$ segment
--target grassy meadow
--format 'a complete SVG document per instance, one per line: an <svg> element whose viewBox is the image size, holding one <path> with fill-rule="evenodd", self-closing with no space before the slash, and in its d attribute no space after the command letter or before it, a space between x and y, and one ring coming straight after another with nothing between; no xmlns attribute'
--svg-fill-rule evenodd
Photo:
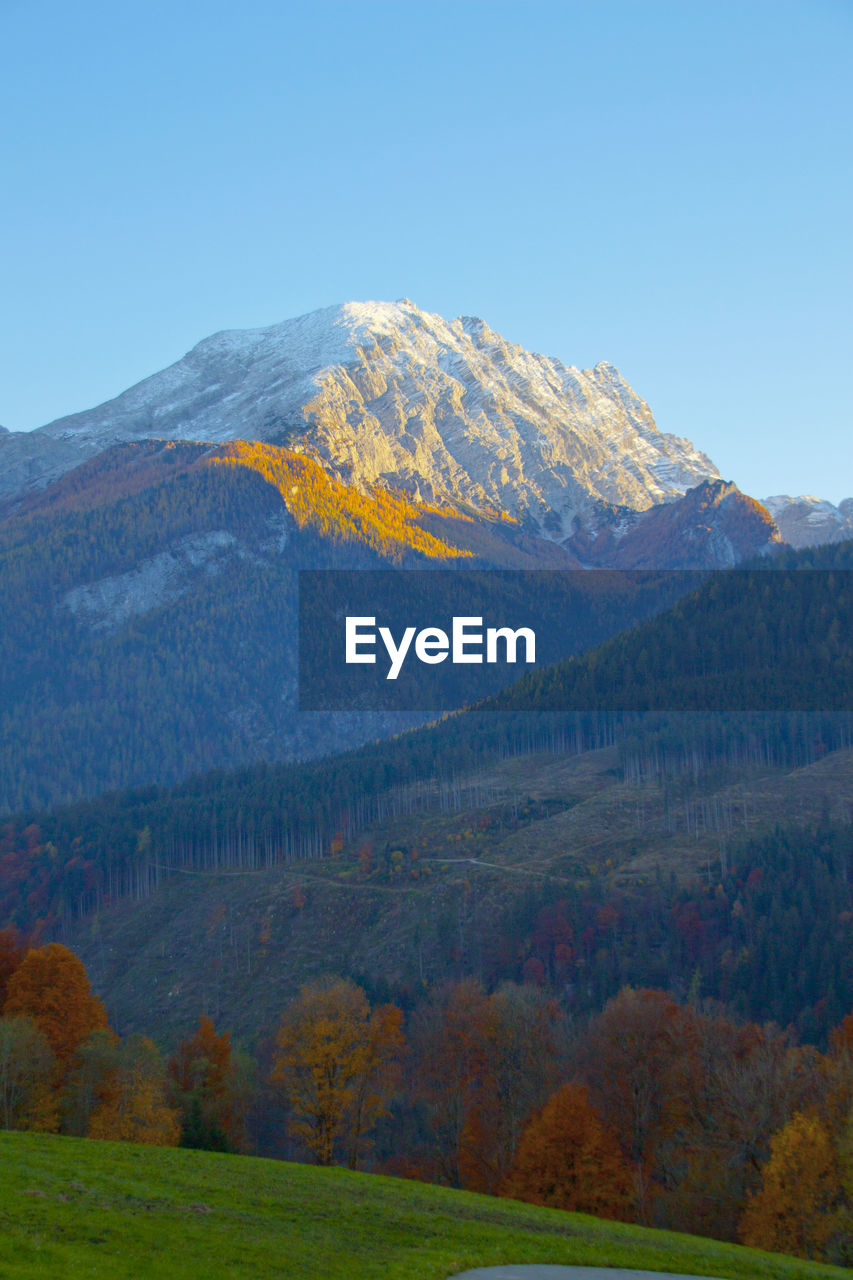
<svg viewBox="0 0 853 1280"><path fill-rule="evenodd" d="M788 1280L849 1275L843 1270L685 1235L663 1232L397 1179L247 1157L19 1133L0 1132L0 1278L70 1280L87 1277L165 1280L263 1280L290 1276L318 1280L441 1280L474 1266L535 1262L624 1267L733 1278Z"/></svg>

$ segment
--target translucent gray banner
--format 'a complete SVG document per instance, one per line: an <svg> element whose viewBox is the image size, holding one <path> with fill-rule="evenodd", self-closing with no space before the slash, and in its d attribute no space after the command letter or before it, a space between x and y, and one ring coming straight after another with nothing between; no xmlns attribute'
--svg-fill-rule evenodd
<svg viewBox="0 0 853 1280"><path fill-rule="evenodd" d="M853 708L853 583L850 571L760 569L706 573L691 571L528 571L456 570L302 571L299 575L299 698L301 710L442 712L479 702L497 710L847 710Z"/></svg>

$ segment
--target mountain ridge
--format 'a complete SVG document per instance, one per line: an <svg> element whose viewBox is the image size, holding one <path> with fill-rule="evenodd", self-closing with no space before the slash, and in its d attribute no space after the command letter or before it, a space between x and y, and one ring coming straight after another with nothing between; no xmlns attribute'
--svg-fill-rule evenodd
<svg viewBox="0 0 853 1280"><path fill-rule="evenodd" d="M477 316L447 321L404 300L396 303L344 303L263 328L221 331L198 342L184 357L101 405L56 420L31 432L0 436L3 485L6 494L49 481L93 453L117 442L152 437L213 442L248 438L314 452L355 485L392 483L425 502L442 497L498 507L533 521L544 536L559 539L599 501L640 510L677 498L703 480L720 478L712 462L686 439L658 432L650 409L607 361L585 371L508 343Z"/></svg>
<svg viewBox="0 0 853 1280"><path fill-rule="evenodd" d="M793 496L787 495L774 495L761 500L762 505L769 511L781 535L789 545L799 548L843 542L853 536L853 497L842 499L837 506L826 500L810 495Z"/></svg>

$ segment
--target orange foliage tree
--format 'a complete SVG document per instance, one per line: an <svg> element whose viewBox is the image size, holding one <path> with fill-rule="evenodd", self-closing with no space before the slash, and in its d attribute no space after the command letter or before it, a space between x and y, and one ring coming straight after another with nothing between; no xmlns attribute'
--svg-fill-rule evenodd
<svg viewBox="0 0 853 1280"><path fill-rule="evenodd" d="M171 1083L171 1101L181 1114L181 1146L217 1150L237 1150L244 1145L235 1067L229 1033L217 1034L212 1019L204 1014L194 1035L181 1041L169 1062L168 1070Z"/></svg>
<svg viewBox="0 0 853 1280"><path fill-rule="evenodd" d="M832 1261L848 1266L853 1266L853 1108L851 1108L837 1144L837 1150L841 1191L841 1201L833 1240Z"/></svg>
<svg viewBox="0 0 853 1280"><path fill-rule="evenodd" d="M666 1123L660 1127L654 1153L655 1223L705 1235L735 1239L748 1192L758 1189L760 1167L768 1160L770 1138L798 1111L814 1106L823 1080L820 1056L812 1047L792 1045L790 1034L772 1025L738 1024L718 1015L683 1007L670 1026L674 1057L667 1069Z"/></svg>
<svg viewBox="0 0 853 1280"><path fill-rule="evenodd" d="M87 1128L87 1137L165 1146L177 1146L182 1135L178 1112L167 1105L165 1072L158 1052L153 1042L142 1036L133 1036L116 1045L114 1065L102 1091L102 1099L91 1114Z"/></svg>
<svg viewBox="0 0 853 1280"><path fill-rule="evenodd" d="M834 1208L840 1189L837 1162L830 1135L818 1116L798 1112L772 1140L770 1157L763 1169L761 1188L749 1198L740 1226L740 1238L748 1246L807 1257L821 1257L823 1248L834 1228Z"/></svg>
<svg viewBox="0 0 853 1280"><path fill-rule="evenodd" d="M587 1086L571 1083L562 1086L526 1125L509 1175L501 1187L501 1194L537 1204L612 1218L628 1218L631 1206L632 1173L615 1137L603 1124L597 1110L590 1104Z"/></svg>
<svg viewBox="0 0 853 1280"><path fill-rule="evenodd" d="M417 1012L412 1027L415 1067L414 1089L428 1124L431 1152L423 1168L449 1184L495 1194L510 1167L523 1127L531 1113L547 1099L563 1076L563 1041L565 1029L556 1003L535 985L507 983L488 997L479 981L469 978L437 988L430 1001Z"/></svg>
<svg viewBox="0 0 853 1280"><path fill-rule="evenodd" d="M853 1014L848 1014L830 1034L828 1053L823 1063L826 1086L826 1099L822 1113L833 1131L841 1132L853 1107Z"/></svg>
<svg viewBox="0 0 853 1280"><path fill-rule="evenodd" d="M625 988L593 1022L577 1059L594 1101L618 1137L635 1170L636 1209L641 1220L724 1238L735 1238L747 1194L758 1187L759 1170L768 1157L770 1138L798 1112L816 1107L826 1086L820 1055L813 1047L792 1045L790 1034L772 1026L738 1025L723 1017L677 1005L666 993Z"/></svg>
<svg viewBox="0 0 853 1280"><path fill-rule="evenodd" d="M371 1010L364 991L347 979L331 978L301 987L298 997L285 1010L276 1042L277 1048L271 1079L284 1090L290 1109L289 1131L305 1145L320 1165L330 1165L340 1157L352 1168L359 1167L371 1128L387 1110L387 1103L397 1082L400 1062L405 1046L402 1031L402 1014L393 1004Z"/></svg>
<svg viewBox="0 0 853 1280"><path fill-rule="evenodd" d="M839 1056L846 1055L853 1056L853 1013L846 1016L837 1027L832 1030L829 1039L831 1052Z"/></svg>
<svg viewBox="0 0 853 1280"><path fill-rule="evenodd" d="M59 943L51 943L43 947L29 951L9 978L6 1000L3 1011L5 1015L19 1014L32 1017L44 1034L56 1058L59 1073L63 1077L77 1048L90 1033L107 1025L107 1016L102 1002L92 994L87 974L82 961L67 948Z"/></svg>

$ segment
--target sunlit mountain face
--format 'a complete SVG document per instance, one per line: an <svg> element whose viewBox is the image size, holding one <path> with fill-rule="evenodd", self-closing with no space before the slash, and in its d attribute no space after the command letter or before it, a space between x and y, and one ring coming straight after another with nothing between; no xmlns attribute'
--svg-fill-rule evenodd
<svg viewBox="0 0 853 1280"><path fill-rule="evenodd" d="M346 303L263 329L224 332L203 340L181 360L99 407L58 420L32 433L6 433L0 439L4 491L9 492L50 478L110 444L146 438L211 441L254 439L315 452L355 484L388 483L423 499L452 498L528 516L551 538L571 533L574 517L586 515L597 502L638 511L677 498L702 481L720 477L712 462L688 441L658 432L650 409L607 362L583 371L508 343L478 318L464 317L449 322L406 301Z"/></svg>
<svg viewBox="0 0 853 1280"><path fill-rule="evenodd" d="M0 775L0 809L49 804L123 786L176 780L213 767L324 754L401 728L399 717L300 715L296 687L296 576L299 569L456 567L505 569L730 567L780 541L769 513L726 481L689 441L658 432L650 410L608 363L583 371L508 343L477 318L447 321L404 302L347 303L264 329L220 333L201 342L180 361L97 408L58 420L31 433L0 433L0 602L8 624L0 693L14 730Z"/></svg>

